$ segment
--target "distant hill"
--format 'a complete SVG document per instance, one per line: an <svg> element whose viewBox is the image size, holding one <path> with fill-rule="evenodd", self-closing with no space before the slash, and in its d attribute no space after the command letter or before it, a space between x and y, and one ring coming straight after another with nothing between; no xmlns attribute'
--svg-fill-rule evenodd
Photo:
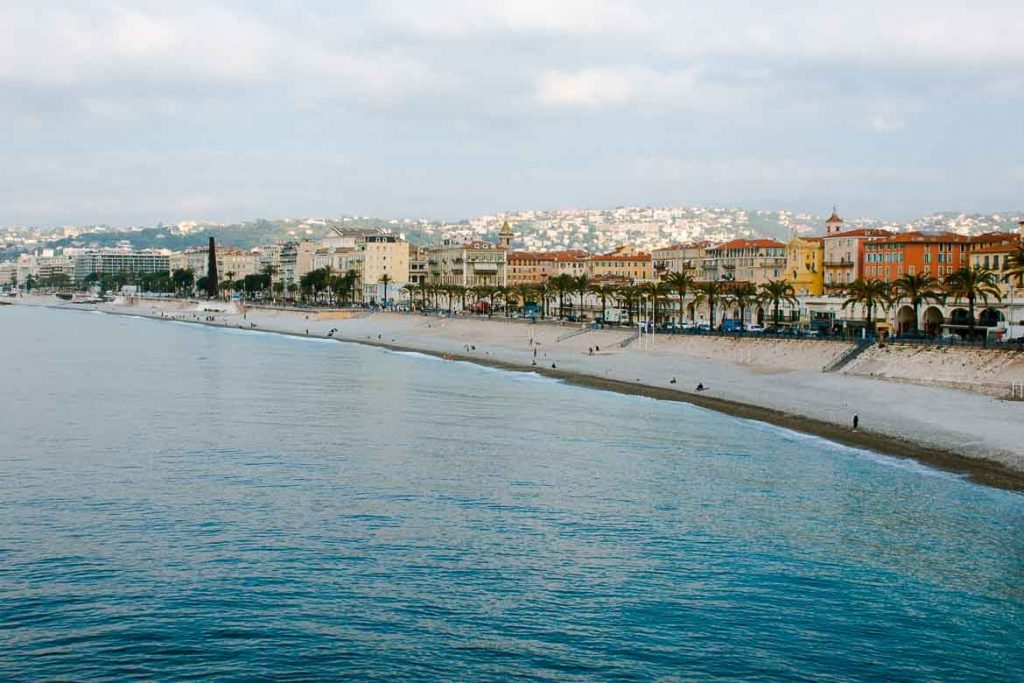
<svg viewBox="0 0 1024 683"><path fill-rule="evenodd" d="M0 235L6 242L0 250L0 259L43 247L90 246L106 247L129 242L135 249L162 248L176 251L206 244L210 234L221 244L245 248L295 239L318 239L330 234L332 225L350 229L381 229L404 234L413 244L433 244L444 238L495 240L502 224L507 220L515 233L514 248L531 250L580 249L600 253L628 244L646 250L672 244L706 240L719 243L734 238L770 237L784 242L794 235L823 235L825 217L793 212L698 206L677 207L617 207L613 209L589 209L542 211L523 211L491 215L453 223L424 220L405 220L358 217L258 220L229 225L192 221L149 228L114 229L106 227L83 228L76 237L63 237L39 231L9 229ZM847 228L884 228L897 231L918 230L944 230L969 235L992 231L1015 231L1022 214L1015 212L995 214L968 214L948 212L933 214L909 221L894 222L870 218L846 217Z"/></svg>

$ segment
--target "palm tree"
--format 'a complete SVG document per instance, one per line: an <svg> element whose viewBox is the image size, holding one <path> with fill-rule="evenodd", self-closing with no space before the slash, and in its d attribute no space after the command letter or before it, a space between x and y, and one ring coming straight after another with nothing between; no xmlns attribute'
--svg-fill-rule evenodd
<svg viewBox="0 0 1024 683"><path fill-rule="evenodd" d="M969 336L973 338L975 330L975 317L974 313L976 300L981 299L984 303L988 302L990 296L1000 302L1002 295L999 286L998 276L991 270L978 266L972 267L963 267L945 278L944 285L946 292L958 302L964 297L968 302L969 326Z"/></svg>
<svg viewBox="0 0 1024 683"><path fill-rule="evenodd" d="M589 278L585 273L573 278L573 286L575 293L579 295L580 304L578 316L581 321L583 319L584 303L584 297L590 290L591 283Z"/></svg>
<svg viewBox="0 0 1024 683"><path fill-rule="evenodd" d="M887 308L891 303L891 289L886 282L880 280L859 278L846 286L847 299L842 303L842 309L857 304L865 306L867 327L873 336L875 328L874 313L876 307Z"/></svg>
<svg viewBox="0 0 1024 683"><path fill-rule="evenodd" d="M689 290L693 288L695 284L694 278L685 272L669 272L665 278L665 282L679 298L679 323L683 323L684 299Z"/></svg>
<svg viewBox="0 0 1024 683"><path fill-rule="evenodd" d="M658 304L660 299L668 295L670 290L667 284L659 282L648 282L640 286L641 291L646 295L650 297L652 301L652 324L656 326L658 318Z"/></svg>
<svg viewBox="0 0 1024 683"><path fill-rule="evenodd" d="M769 280L760 286L761 297L772 304L773 308L773 327L778 330L780 309L782 303L786 303L792 306L798 304L793 286L784 279L778 280Z"/></svg>
<svg viewBox="0 0 1024 683"><path fill-rule="evenodd" d="M267 264L261 269L261 273L265 278L266 287L268 290L272 290L273 277L280 271L279 267L271 264Z"/></svg>
<svg viewBox="0 0 1024 683"><path fill-rule="evenodd" d="M549 282L542 282L539 284L534 286L534 290L541 303L541 318L543 319L547 317L549 300L551 296L551 288Z"/></svg>
<svg viewBox="0 0 1024 683"><path fill-rule="evenodd" d="M740 309L740 321L741 325L745 325L746 318L745 312L749 305L756 304L759 299L757 287L753 283L747 282L742 282L733 287L727 295L729 301L733 302Z"/></svg>
<svg viewBox="0 0 1024 683"><path fill-rule="evenodd" d="M725 296L726 292L724 284L719 281L707 281L698 283L694 288L697 294L697 301L701 303L707 303L709 310L709 323L712 330L716 328L716 320L715 315L717 303Z"/></svg>
<svg viewBox="0 0 1024 683"><path fill-rule="evenodd" d="M910 301L914 311L913 330L915 336L918 331L918 318L919 306L926 301L942 302L943 296L938 279L929 274L908 274L899 278L893 283L892 292L895 300L906 299Z"/></svg>
<svg viewBox="0 0 1024 683"><path fill-rule="evenodd" d="M388 300L388 286L394 280L387 274L383 274L378 280L378 282L384 285L382 305L382 308L386 308Z"/></svg>
<svg viewBox="0 0 1024 683"><path fill-rule="evenodd" d="M614 297L617 289L613 286L608 284L598 284L596 285L591 285L590 290L593 293L598 297L601 303L602 315L602 320L607 321L607 300Z"/></svg>
<svg viewBox="0 0 1024 683"><path fill-rule="evenodd" d="M632 326L634 317L634 303L638 301L641 295L641 289L634 285L625 285L617 289L617 295L622 303L624 303L627 309L627 323Z"/></svg>
<svg viewBox="0 0 1024 683"><path fill-rule="evenodd" d="M522 310L522 314L525 315L525 308L527 303L534 294L534 288L528 284L520 283L509 288L509 294L508 299L511 301L521 303Z"/></svg>
<svg viewBox="0 0 1024 683"><path fill-rule="evenodd" d="M554 277L549 280L549 285L553 291L558 296L559 308L559 317L564 317L564 298L566 294L575 291L575 280L570 274L561 274Z"/></svg>
<svg viewBox="0 0 1024 683"><path fill-rule="evenodd" d="M1004 269L1008 274L1017 278L1017 287L1024 287L1024 238L1018 244L1017 248L1008 256L1004 263Z"/></svg>

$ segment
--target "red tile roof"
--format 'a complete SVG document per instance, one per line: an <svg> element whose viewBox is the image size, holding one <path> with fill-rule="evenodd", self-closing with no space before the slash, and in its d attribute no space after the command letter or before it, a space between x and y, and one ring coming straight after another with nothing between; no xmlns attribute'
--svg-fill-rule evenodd
<svg viewBox="0 0 1024 683"><path fill-rule="evenodd" d="M823 239L828 239L842 237L883 237L893 235L892 231L881 229L862 228L860 229L854 229L828 235Z"/></svg>
<svg viewBox="0 0 1024 683"><path fill-rule="evenodd" d="M714 250L737 249L760 248L785 248L786 244L770 239L755 239L751 240L743 239L735 239L713 248Z"/></svg>
<svg viewBox="0 0 1024 683"><path fill-rule="evenodd" d="M947 232L928 232L910 231L910 232L891 234L883 238L872 240L871 243L876 244L880 243L891 244L926 243L965 243L971 240L967 237L957 233Z"/></svg>

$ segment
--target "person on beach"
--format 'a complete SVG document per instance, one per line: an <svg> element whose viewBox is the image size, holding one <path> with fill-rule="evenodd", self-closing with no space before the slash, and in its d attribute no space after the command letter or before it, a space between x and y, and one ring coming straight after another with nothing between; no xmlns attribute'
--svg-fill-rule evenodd
<svg viewBox="0 0 1024 683"><path fill-rule="evenodd" d="M699 383L697 386L696 390L699 392L705 391L706 389L705 385L702 384L704 383Z"/></svg>
<svg viewBox="0 0 1024 683"><path fill-rule="evenodd" d="M675 377L673 377L670 381L669 383L674 385L675 383L676 385L677 381Z"/></svg>
<svg viewBox="0 0 1024 683"><path fill-rule="evenodd" d="M855 431L858 429L859 425L859 417L856 413L853 417L853 430Z"/></svg>
<svg viewBox="0 0 1024 683"><path fill-rule="evenodd" d="M552 369L557 369L555 363L552 363L551 366Z"/></svg>

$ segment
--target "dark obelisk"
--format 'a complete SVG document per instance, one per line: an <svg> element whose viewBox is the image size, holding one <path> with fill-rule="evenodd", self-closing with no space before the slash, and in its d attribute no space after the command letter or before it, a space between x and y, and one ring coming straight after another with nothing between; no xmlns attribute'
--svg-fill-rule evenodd
<svg viewBox="0 0 1024 683"><path fill-rule="evenodd" d="M212 235L209 239L208 260L207 281L206 286L208 298L214 298L217 296L219 289L215 241Z"/></svg>

